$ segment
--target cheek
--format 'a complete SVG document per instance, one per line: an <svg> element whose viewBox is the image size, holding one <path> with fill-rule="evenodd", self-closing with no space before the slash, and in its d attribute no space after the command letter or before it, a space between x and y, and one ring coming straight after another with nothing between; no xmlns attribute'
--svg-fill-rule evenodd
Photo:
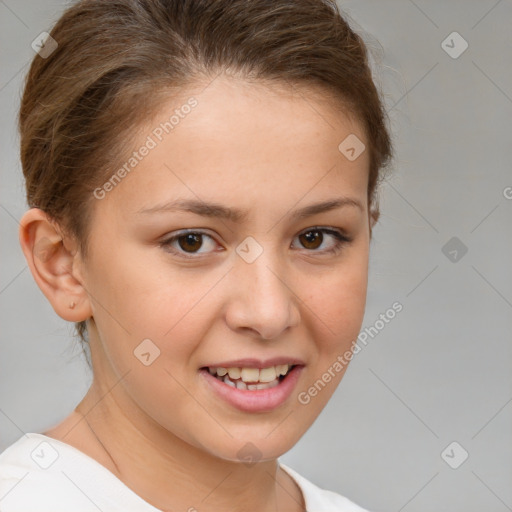
<svg viewBox="0 0 512 512"><path fill-rule="evenodd" d="M368 267L364 254L359 254L359 258L354 258L345 265L340 265L339 270L330 272L312 292L310 285L306 311L309 311L308 315L315 326L316 338L323 349L332 352L350 344L358 335L364 316L366 301L368 277Z"/></svg>
<svg viewBox="0 0 512 512"><path fill-rule="evenodd" d="M115 258L104 252L97 254L97 258L91 265L95 270L88 281L88 288L95 304L93 316L106 322L120 324L125 330L139 337L161 337L178 323L199 300L201 289L187 287L187 275L185 271L174 270L161 258L156 249L141 249L120 243Z"/></svg>
<svg viewBox="0 0 512 512"><path fill-rule="evenodd" d="M150 258L147 251L126 248L124 252L135 256L111 259L105 254L94 263L96 272L88 284L94 304L93 313L98 332L112 364L120 374L139 364L136 358L136 353L143 350L144 345L139 349L144 340L151 354L158 354L154 364L184 376L190 368L190 360L214 319L209 317L213 314L212 300L215 304L215 286L220 277L214 273L201 275L182 268L173 268L157 255ZM118 254L123 252L121 244Z"/></svg>
<svg viewBox="0 0 512 512"><path fill-rule="evenodd" d="M342 379L351 360L344 355L349 352L359 333L363 321L366 299L368 270L364 250L344 265L340 265L339 272L332 272L314 292L309 294L307 304L308 318L311 323L310 329L315 342L316 352L304 381L304 385L298 391L297 400L300 405L298 410L306 421L316 418L326 405Z"/></svg>

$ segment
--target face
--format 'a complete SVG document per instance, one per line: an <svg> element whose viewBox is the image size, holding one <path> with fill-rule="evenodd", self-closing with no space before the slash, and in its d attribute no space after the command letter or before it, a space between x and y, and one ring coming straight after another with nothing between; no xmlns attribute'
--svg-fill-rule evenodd
<svg viewBox="0 0 512 512"><path fill-rule="evenodd" d="M362 127L304 89L300 93L218 78L207 87L192 88L169 101L141 133L133 158L111 183L97 192L90 227L90 252L83 266L83 276L93 313L90 334L96 380L125 376L115 391L121 395L128 417L144 417L148 424L211 455L237 461L246 452L263 460L280 456L299 440L327 403L344 373L334 363L354 344L361 326L366 299L369 241L369 221L367 197L369 159L366 151L350 161L337 147L352 133L364 142ZM316 393L307 391L317 382Z"/></svg>

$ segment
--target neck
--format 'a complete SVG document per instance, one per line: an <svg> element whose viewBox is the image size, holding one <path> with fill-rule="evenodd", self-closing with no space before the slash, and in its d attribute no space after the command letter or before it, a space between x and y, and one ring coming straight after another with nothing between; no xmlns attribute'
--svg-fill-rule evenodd
<svg viewBox="0 0 512 512"><path fill-rule="evenodd" d="M89 434L85 434L94 445L94 456L126 485L138 495L153 506L162 510L178 510L212 512L228 507L233 512L252 510L267 512L303 510L302 495L296 484L279 466L276 459L251 465L220 459L197 447L190 445L157 424L124 394L111 388L102 387L96 380L76 410L83 417L82 426ZM132 411L129 416L123 411Z"/></svg>

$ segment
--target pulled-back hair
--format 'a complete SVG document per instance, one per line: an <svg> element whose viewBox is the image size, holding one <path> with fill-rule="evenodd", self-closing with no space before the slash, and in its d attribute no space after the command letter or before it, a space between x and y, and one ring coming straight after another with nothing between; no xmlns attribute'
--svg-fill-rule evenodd
<svg viewBox="0 0 512 512"><path fill-rule="evenodd" d="M133 140L138 127L154 115L173 90L178 91L227 71L244 80L290 86L311 86L338 102L360 122L364 130L369 158L368 202L373 220L377 221L379 214L376 192L393 155L386 114L371 73L366 44L341 15L334 0L81 0L67 9L49 33L58 45L49 56L36 55L27 76L20 109L21 158L29 207L41 208L77 241L83 257L87 255L88 228L95 199L93 191L110 177ZM87 342L86 321L74 324L82 344Z"/></svg>

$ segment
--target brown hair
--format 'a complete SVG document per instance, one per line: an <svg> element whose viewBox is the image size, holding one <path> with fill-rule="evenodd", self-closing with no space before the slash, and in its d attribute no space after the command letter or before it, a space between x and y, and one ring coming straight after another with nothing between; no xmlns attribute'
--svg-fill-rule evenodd
<svg viewBox="0 0 512 512"><path fill-rule="evenodd" d="M386 114L372 77L366 45L342 17L334 0L81 0L67 9L49 33L58 46L49 56L35 56L26 79L19 115L19 128L21 136L21 158L29 207L41 208L65 230L75 237L84 258L87 253L87 235L94 201L93 190L105 182L122 160L123 153L134 140L136 129L156 112L165 94L227 70L237 73L240 78L291 86L299 85L320 87L327 97L336 99L361 122L366 136L370 160L368 199L374 221L380 216L376 194L377 187L393 155ZM86 322L75 323L84 350L88 340Z"/></svg>

